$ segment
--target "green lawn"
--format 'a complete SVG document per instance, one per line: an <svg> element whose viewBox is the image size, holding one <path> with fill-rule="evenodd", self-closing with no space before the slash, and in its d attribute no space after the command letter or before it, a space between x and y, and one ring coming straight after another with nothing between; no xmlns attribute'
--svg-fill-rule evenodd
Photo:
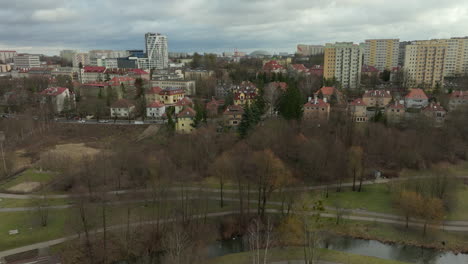
<svg viewBox="0 0 468 264"><path fill-rule="evenodd" d="M29 169L9 180L8 181L1 184L0 187L1 190L6 190L14 186L24 182L38 182L44 184L45 184L51 181L55 175L53 174L55 173L47 172L40 172L34 169Z"/></svg>
<svg viewBox="0 0 468 264"><path fill-rule="evenodd" d="M32 199L6 199L2 198L0 202L0 208L6 208L27 207L34 207L36 202ZM62 205L66 205L71 203L71 200L67 199L48 199L47 202L50 206Z"/></svg>
<svg viewBox="0 0 468 264"><path fill-rule="evenodd" d="M324 249L319 249L320 260L340 263L353 264L402 264L405 262L394 261L365 256L361 256L342 252ZM269 262L276 261L299 260L303 259L303 248L297 247L290 247L292 248L278 249L279 248L270 250L269 257ZM211 264L217 264L221 263L226 264L246 264L251 263L251 253L249 252L242 253L232 254L210 260L208 263Z"/></svg>

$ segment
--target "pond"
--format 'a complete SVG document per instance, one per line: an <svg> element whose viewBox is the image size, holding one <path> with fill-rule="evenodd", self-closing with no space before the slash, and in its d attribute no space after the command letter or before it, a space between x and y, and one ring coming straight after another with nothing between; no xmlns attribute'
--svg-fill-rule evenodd
<svg viewBox="0 0 468 264"><path fill-rule="evenodd" d="M379 258L419 264L464 264L468 263L468 254L455 254L451 252L441 252L436 250L426 249L414 246L409 246L398 244L386 244L372 240L367 240L344 237L333 236L326 239L321 246L321 247L337 251L360 255L377 257ZM229 254L248 251L245 241L241 238L236 238L232 240L217 241L208 247L208 253L210 257L217 257Z"/></svg>

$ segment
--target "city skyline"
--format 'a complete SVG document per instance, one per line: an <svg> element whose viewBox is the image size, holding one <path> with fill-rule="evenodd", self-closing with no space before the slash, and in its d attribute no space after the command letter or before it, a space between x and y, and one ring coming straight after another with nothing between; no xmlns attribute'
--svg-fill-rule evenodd
<svg viewBox="0 0 468 264"><path fill-rule="evenodd" d="M368 1L346 0L330 2L320 1L305 3L297 1L242 1L234 3L223 1L212 3L206 0L195 0L170 3L159 1L138 1L130 5L127 1L101 1L97 2L52 0L38 1L20 0L12 2L4 3L0 12L4 20L0 24L2 35L0 42L0 49L16 50L20 52L41 53L49 55L56 55L63 49L89 50L94 49L110 49L119 50L144 48L142 37L146 32L160 32L168 36L170 51L179 52L214 52L219 53L236 49L249 52L258 49L264 49L271 52L294 52L296 44L323 44L338 41L362 42L366 39L391 38L398 38L402 40L411 40L454 37L467 35L462 27L468 23L468 4L457 1L394 1L390 6L382 1Z"/></svg>

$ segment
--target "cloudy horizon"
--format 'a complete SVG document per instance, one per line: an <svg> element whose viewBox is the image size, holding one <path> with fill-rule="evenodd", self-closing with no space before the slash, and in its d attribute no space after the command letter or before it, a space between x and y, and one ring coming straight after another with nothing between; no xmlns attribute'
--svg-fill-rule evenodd
<svg viewBox="0 0 468 264"><path fill-rule="evenodd" d="M217 0L185 0L167 1L135 0L131 2L120 0L102 0L98 1L82 0L0 0L1 7L0 14L0 49L15 50L19 52L40 53L56 56L61 49L75 49L84 51L94 49L108 49L119 50L144 48L144 33L149 32L157 32L167 35L169 40L169 50L175 52L215 52L232 51L236 49L249 52L258 49L274 52L294 52L297 44L324 44L329 42L344 41L362 42L366 39L379 38L398 38L404 40L461 37L468 35L463 27L468 24L468 3L452 0L441 1L431 0L396 1L372 0L342 0L332 1L318 0L307 2L296 0L241 0L235 1Z"/></svg>

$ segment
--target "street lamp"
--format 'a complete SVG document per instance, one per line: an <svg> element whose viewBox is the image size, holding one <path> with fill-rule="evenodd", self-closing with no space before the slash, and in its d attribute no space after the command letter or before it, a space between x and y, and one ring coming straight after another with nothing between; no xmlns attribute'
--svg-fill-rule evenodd
<svg viewBox="0 0 468 264"><path fill-rule="evenodd" d="M4 150L3 148L3 144L5 140L5 135L3 131L0 131L0 147L2 155L4 171L5 171L5 175L9 174L7 172L7 170L5 156Z"/></svg>

